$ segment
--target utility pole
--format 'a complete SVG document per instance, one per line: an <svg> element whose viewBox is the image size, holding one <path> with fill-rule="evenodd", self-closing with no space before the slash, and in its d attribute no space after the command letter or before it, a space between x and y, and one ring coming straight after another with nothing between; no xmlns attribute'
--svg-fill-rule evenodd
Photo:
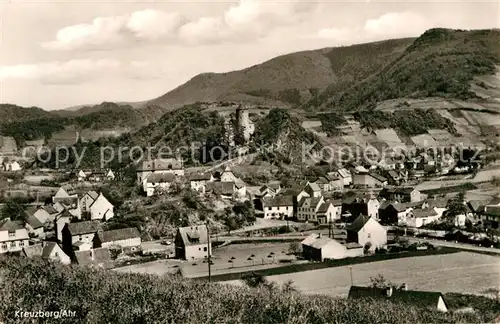
<svg viewBox="0 0 500 324"><path fill-rule="evenodd" d="M207 253L208 265L208 281L211 282L211 258L210 239L210 232L209 227L209 223L208 219L206 224L207 230L207 249L208 255Z"/></svg>
<svg viewBox="0 0 500 324"><path fill-rule="evenodd" d="M352 270L352 266L349 266L350 272L351 286L353 286L353 277Z"/></svg>

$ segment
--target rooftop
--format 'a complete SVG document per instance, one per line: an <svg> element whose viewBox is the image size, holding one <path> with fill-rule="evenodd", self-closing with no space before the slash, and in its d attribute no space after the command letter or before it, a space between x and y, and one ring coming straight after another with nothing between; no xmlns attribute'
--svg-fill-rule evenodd
<svg viewBox="0 0 500 324"><path fill-rule="evenodd" d="M195 225L197 226L183 227L177 229L185 246L205 244L209 243L208 242L208 236L207 229L206 225Z"/></svg>
<svg viewBox="0 0 500 324"><path fill-rule="evenodd" d="M84 221L82 222L68 223L68 228L70 231L72 235L78 235L92 233L97 233L100 229L101 228L99 223L91 221Z"/></svg>
<svg viewBox="0 0 500 324"><path fill-rule="evenodd" d="M112 242L117 241L135 238L141 237L139 231L135 228L122 228L124 229L119 229L107 231L102 232L98 234L99 238L102 243L108 242Z"/></svg>

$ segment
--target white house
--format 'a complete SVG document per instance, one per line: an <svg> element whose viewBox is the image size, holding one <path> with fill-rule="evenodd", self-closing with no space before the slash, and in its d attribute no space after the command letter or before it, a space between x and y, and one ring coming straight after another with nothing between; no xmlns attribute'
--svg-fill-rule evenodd
<svg viewBox="0 0 500 324"><path fill-rule="evenodd" d="M22 221L12 221L7 218L0 222L0 253L13 252L17 252L21 251L23 247L28 246L29 242L29 236L28 232L24 226Z"/></svg>
<svg viewBox="0 0 500 324"><path fill-rule="evenodd" d="M408 213L407 218L407 225L411 227L415 227L418 228L430 223L438 221L440 218L440 216L434 209L428 208L424 209L415 209Z"/></svg>
<svg viewBox="0 0 500 324"><path fill-rule="evenodd" d="M223 182L237 182L235 181L240 179L239 178L235 176L233 172L231 171L229 167L226 167L225 171L221 174L220 181Z"/></svg>
<svg viewBox="0 0 500 324"><path fill-rule="evenodd" d="M352 176L351 172L344 168L342 168L338 170L338 176L342 179L344 186L348 186L352 184Z"/></svg>
<svg viewBox="0 0 500 324"><path fill-rule="evenodd" d="M106 179L110 181L111 181L115 180L115 176L114 172L110 169L109 169L106 174Z"/></svg>
<svg viewBox="0 0 500 324"><path fill-rule="evenodd" d="M264 214L265 219L288 219L292 218L294 213L294 209L293 196L276 196L274 197L262 198L262 203Z"/></svg>
<svg viewBox="0 0 500 324"><path fill-rule="evenodd" d="M39 238L43 238L45 237L44 226L35 216L31 215L30 214L26 220L26 222L25 227L30 235Z"/></svg>
<svg viewBox="0 0 500 324"><path fill-rule="evenodd" d="M95 191L87 191L80 200L80 206L81 210L83 213L88 212L90 211L90 207L99 196L99 194Z"/></svg>
<svg viewBox="0 0 500 324"><path fill-rule="evenodd" d="M151 174L172 174L176 176L184 176L184 171L183 164L181 159L169 158L164 159L158 159L143 161L141 165L137 170L137 179L139 184L143 184L146 178Z"/></svg>
<svg viewBox="0 0 500 324"><path fill-rule="evenodd" d="M33 216L37 218L42 224L50 223L54 222L56 216L60 211L56 210L53 206L47 205L45 206L39 207L33 214Z"/></svg>
<svg viewBox="0 0 500 324"><path fill-rule="evenodd" d="M335 222L335 220L339 220L341 217L342 209L342 205L341 200L327 200L322 204L318 210L317 215L317 220L319 224L325 224L331 222Z"/></svg>
<svg viewBox="0 0 500 324"><path fill-rule="evenodd" d="M66 265L68 265L72 262L70 258L62 249L57 242L44 242L40 244L29 246L23 248L23 255L29 258L36 257L40 257L46 260L56 261Z"/></svg>
<svg viewBox="0 0 500 324"><path fill-rule="evenodd" d="M85 181L87 179L88 175L84 170L79 170L79 172L77 174L78 181Z"/></svg>
<svg viewBox="0 0 500 324"><path fill-rule="evenodd" d="M387 244L387 230L381 225L372 217L364 215L358 216L347 230L347 242L351 243L357 243L366 248L370 251L373 251L377 248L385 248Z"/></svg>
<svg viewBox="0 0 500 324"><path fill-rule="evenodd" d="M4 162L3 165L4 170L7 171L14 172L22 170L22 167L20 163L16 161L6 161L8 162Z"/></svg>
<svg viewBox="0 0 500 324"><path fill-rule="evenodd" d="M149 175L148 175L143 184L143 188L146 193L146 196L151 197L155 192L155 190L161 190L168 191L175 180L176 177L175 174L169 173L154 173Z"/></svg>
<svg viewBox="0 0 500 324"><path fill-rule="evenodd" d="M73 187L69 186L63 186L58 189L58 190L52 199L54 203L63 201L65 202L72 198L78 198L78 195Z"/></svg>
<svg viewBox="0 0 500 324"><path fill-rule="evenodd" d="M90 215L90 220L96 220L107 221L113 217L114 217L114 207L102 193L100 193L96 200L92 204L89 209Z"/></svg>
<svg viewBox="0 0 500 324"><path fill-rule="evenodd" d="M206 185L208 182L212 182L215 180L212 174L210 173L194 173L196 174L192 174L188 177L191 189L200 193L200 194L204 194L206 190Z"/></svg>

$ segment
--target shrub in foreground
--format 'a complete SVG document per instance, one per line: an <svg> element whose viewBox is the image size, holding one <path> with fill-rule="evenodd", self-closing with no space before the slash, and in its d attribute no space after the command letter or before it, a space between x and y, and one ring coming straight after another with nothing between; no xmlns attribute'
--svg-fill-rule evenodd
<svg viewBox="0 0 500 324"><path fill-rule="evenodd" d="M7 323L32 322L32 319L15 318L15 312L21 310L71 310L76 312L76 318L50 319L46 322L89 323L298 323L452 323L469 323L486 321L480 315L443 313L376 301L356 302L322 296L306 296L278 289L238 287L228 285L187 280L177 276L156 277L151 275L124 274L111 271L95 270L73 267L68 267L40 260L32 260L15 257L0 257L0 321Z"/></svg>

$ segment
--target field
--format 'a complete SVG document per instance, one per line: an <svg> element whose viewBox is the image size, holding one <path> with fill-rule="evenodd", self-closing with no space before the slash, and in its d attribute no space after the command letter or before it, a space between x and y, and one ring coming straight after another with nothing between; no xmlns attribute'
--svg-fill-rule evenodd
<svg viewBox="0 0 500 324"><path fill-rule="evenodd" d="M231 272L238 272L250 270L260 270L265 268L276 267L280 265L279 260L290 260L295 258L287 255L289 243L261 243L259 244L245 244L231 245L214 249L212 258L213 262L212 271L213 275ZM184 276L192 278L206 276L208 275L208 264L202 260L191 261L167 260L160 260L156 261L132 265L115 269L115 271L123 272L144 273L160 275L168 273L172 273L182 269ZM253 254L252 260L247 259Z"/></svg>
<svg viewBox="0 0 500 324"><path fill-rule="evenodd" d="M439 291L444 292L455 292L477 294L489 288L500 288L500 257L490 256L466 252L409 258L402 260L390 260L352 266L352 276L354 285L370 285L370 278L380 273L387 279L397 284L407 283L410 289ZM347 296L351 283L349 267L337 267L283 275L269 276L268 280L282 284L292 279L299 291L308 294L324 294L332 296ZM229 281L225 283L241 285L241 281Z"/></svg>

